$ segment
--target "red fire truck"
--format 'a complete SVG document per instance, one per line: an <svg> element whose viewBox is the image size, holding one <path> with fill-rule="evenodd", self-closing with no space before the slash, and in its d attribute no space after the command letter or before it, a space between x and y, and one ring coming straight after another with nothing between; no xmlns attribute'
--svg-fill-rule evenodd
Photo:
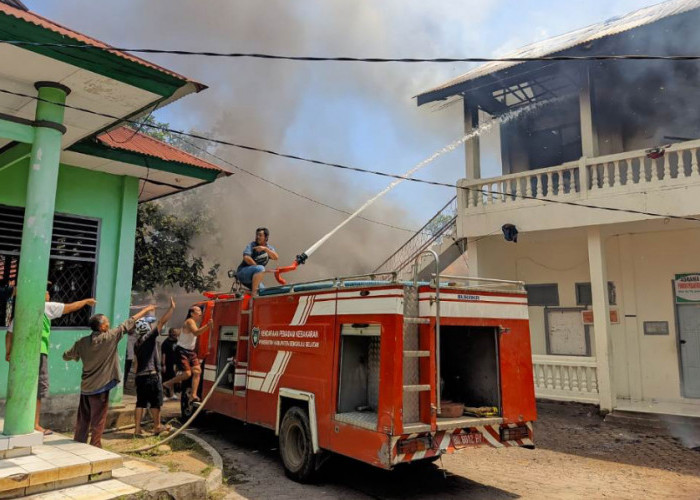
<svg viewBox="0 0 700 500"><path fill-rule="evenodd" d="M280 452L287 476L303 482L313 475L326 452L338 453L386 469L406 462L435 459L442 454L478 445L533 447L532 424L536 417L526 294L521 282L441 276L428 283L398 281L393 274L389 279L354 277L268 288L257 297L216 294L200 304L215 323L211 333L200 336L199 353L203 362L203 397L209 393L220 373L233 363L205 406L208 410L273 430L279 437ZM183 410L188 414L190 408L185 400ZM485 406L491 413L479 413Z"/></svg>

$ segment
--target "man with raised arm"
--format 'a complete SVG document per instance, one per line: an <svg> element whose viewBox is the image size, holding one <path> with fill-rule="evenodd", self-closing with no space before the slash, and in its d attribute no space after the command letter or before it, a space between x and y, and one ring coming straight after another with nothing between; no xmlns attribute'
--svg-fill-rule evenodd
<svg viewBox="0 0 700 500"><path fill-rule="evenodd" d="M110 390L120 383L120 374L118 352L118 343L126 332L133 328L138 320L155 310L155 305L149 305L115 328L110 329L109 319L103 314L95 314L88 320L92 333L81 338L62 356L65 361L82 361L83 365L82 373L80 402L78 410L74 440L83 443L87 442L88 434L91 434L90 445L101 448L101 439L106 421Z"/></svg>
<svg viewBox="0 0 700 500"><path fill-rule="evenodd" d="M49 392L49 373L48 364L49 340L51 333L51 320L59 318L63 316L79 310L86 306L94 306L97 301L93 298L89 298L67 304L50 301L50 288L51 284L49 281L45 295L45 302L42 326L38 387L37 394L35 417L35 430L43 433L46 435L52 434L52 431L41 427L39 422L40 418L42 399L48 396ZM13 339L13 320L8 326L8 328L5 339L6 347L6 361L10 362Z"/></svg>

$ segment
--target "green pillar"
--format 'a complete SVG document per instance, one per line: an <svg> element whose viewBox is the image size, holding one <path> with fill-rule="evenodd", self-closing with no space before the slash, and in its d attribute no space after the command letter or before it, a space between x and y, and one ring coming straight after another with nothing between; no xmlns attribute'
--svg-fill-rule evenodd
<svg viewBox="0 0 700 500"><path fill-rule="evenodd" d="M34 431L34 419L35 413L42 324L59 167L62 135L65 131L63 124L64 109L63 104L70 90L62 85L50 82L37 82L36 87L40 98L50 102L37 101L35 125L35 138L32 146L27 185L26 205L22 236L17 295L15 311L12 354L9 368L7 400L3 433L7 435L29 434Z"/></svg>

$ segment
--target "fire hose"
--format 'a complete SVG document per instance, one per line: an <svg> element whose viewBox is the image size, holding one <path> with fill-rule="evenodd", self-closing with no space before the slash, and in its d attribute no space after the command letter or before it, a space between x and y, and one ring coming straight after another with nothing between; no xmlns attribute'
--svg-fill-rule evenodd
<svg viewBox="0 0 700 500"><path fill-rule="evenodd" d="M189 419L179 428L172 434L166 438L154 444L131 450L126 451L130 453L143 453L166 443L173 439L189 427L198 415L204 408L206 404L218 386L233 364L233 360L230 358L217 378L206 396L199 406Z"/></svg>

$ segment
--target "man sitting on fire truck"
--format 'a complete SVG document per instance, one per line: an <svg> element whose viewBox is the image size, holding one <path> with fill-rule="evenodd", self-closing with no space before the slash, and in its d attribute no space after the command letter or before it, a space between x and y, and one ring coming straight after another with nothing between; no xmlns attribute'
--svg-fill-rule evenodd
<svg viewBox="0 0 700 500"><path fill-rule="evenodd" d="M261 227L256 230L255 241L249 243L243 253L243 259L237 269L236 276L239 282L256 294L258 290L264 288L262 281L264 276L265 268L270 259L274 260L278 260L278 255L273 247L268 244L269 235L269 231L266 227Z"/></svg>

